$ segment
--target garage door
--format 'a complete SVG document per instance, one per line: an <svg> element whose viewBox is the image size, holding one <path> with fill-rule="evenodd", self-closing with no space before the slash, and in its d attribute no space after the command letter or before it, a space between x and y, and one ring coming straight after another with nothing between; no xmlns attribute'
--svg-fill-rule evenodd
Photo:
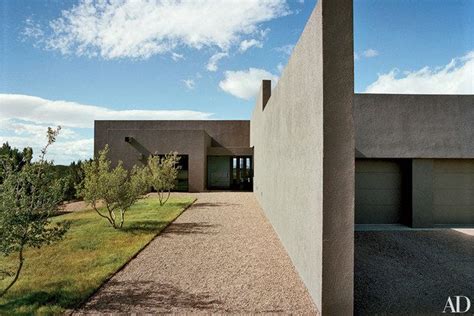
<svg viewBox="0 0 474 316"><path fill-rule="evenodd" d="M402 191L402 171L403 173L402 163L398 161L388 160L365 159L363 160L356 160L355 169L356 169L355 180L355 215L357 224L394 224L402 222L402 206L403 202Z"/></svg>
<svg viewBox="0 0 474 316"><path fill-rule="evenodd" d="M433 218L435 224L463 224L474 225L474 160L461 160L451 159L449 160L434 160L433 169Z"/></svg>

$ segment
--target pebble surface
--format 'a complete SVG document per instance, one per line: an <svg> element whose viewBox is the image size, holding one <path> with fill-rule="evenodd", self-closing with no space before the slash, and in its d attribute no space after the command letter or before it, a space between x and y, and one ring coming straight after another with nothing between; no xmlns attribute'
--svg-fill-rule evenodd
<svg viewBox="0 0 474 316"><path fill-rule="evenodd" d="M127 314L131 313L146 314L168 313L177 314L251 314L258 313L281 314L316 315L317 312L307 291L276 234L264 215L252 192L210 192L206 193L187 194L197 198L196 202L158 236L134 259L122 270L110 279L76 314Z"/></svg>

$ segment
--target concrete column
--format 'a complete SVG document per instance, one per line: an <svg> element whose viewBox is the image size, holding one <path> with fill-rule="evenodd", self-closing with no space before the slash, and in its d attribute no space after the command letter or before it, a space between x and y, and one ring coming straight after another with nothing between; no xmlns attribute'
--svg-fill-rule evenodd
<svg viewBox="0 0 474 316"><path fill-rule="evenodd" d="M415 228L433 227L433 159L413 159L412 162L412 198L411 196L412 204L412 211L411 226Z"/></svg>
<svg viewBox="0 0 474 316"><path fill-rule="evenodd" d="M353 48L353 0L318 0L322 2L322 22L323 90L324 143L323 166L323 216L322 311L322 315L353 315L353 279L354 257L354 204L355 146L353 122L354 69Z"/></svg>
<svg viewBox="0 0 474 316"><path fill-rule="evenodd" d="M262 84L260 93L262 100L261 99L262 105L262 111L264 110L267 103L271 96L271 80L262 80Z"/></svg>

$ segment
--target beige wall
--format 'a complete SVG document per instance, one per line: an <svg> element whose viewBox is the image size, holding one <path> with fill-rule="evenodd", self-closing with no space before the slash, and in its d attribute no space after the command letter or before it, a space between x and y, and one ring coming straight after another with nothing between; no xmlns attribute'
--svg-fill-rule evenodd
<svg viewBox="0 0 474 316"><path fill-rule="evenodd" d="M407 95L385 94L356 94L354 100L354 117L356 132L356 153L358 157L377 158L474 158L474 95Z"/></svg>
<svg viewBox="0 0 474 316"><path fill-rule="evenodd" d="M261 91L251 119L251 144L254 148L255 171L254 180L254 192L266 215L270 220L309 291L318 309L325 315L351 315L353 308L353 259L354 185L354 143L352 113L353 83L352 0L320 0L308 22L278 83L264 109L263 103L268 91Z"/></svg>

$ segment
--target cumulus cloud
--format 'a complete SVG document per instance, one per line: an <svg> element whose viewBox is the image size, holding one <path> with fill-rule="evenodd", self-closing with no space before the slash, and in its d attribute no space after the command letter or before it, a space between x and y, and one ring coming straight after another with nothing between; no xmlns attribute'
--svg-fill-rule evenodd
<svg viewBox="0 0 474 316"><path fill-rule="evenodd" d="M474 50L462 57L453 59L445 66L435 68L425 67L415 71L407 71L400 75L399 69L394 69L387 73L383 74L379 74L378 79L366 88L366 93L393 93L416 94L474 94Z"/></svg>
<svg viewBox="0 0 474 316"><path fill-rule="evenodd" d="M379 55L379 52L376 50L371 48L366 50L362 53L363 56L367 58L371 58L375 57Z"/></svg>
<svg viewBox="0 0 474 316"><path fill-rule="evenodd" d="M217 63L223 58L228 56L228 53L222 52L218 53L217 53L211 56L206 67L208 71L210 71L214 72L218 70L218 66Z"/></svg>
<svg viewBox="0 0 474 316"><path fill-rule="evenodd" d="M48 157L61 164L67 164L73 160L84 159L92 157L93 147L93 140L90 136L92 129L95 120L105 119L116 120L147 120L170 119L208 119L213 114L201 112L184 110L180 111L156 110L115 110L103 107L80 104L75 102L50 100L28 95L0 94L0 143L8 142L13 146L19 148L32 147L35 153L39 153L41 147L45 144L47 127L61 125L62 129L57 143L52 146Z"/></svg>
<svg viewBox="0 0 474 316"><path fill-rule="evenodd" d="M295 45L289 44L288 45L280 46L281 47L276 47L275 50L289 56L292 52L294 48Z"/></svg>
<svg viewBox="0 0 474 316"><path fill-rule="evenodd" d="M195 81L192 79L184 79L186 80L182 80L185 85L189 90L193 90L195 87Z"/></svg>
<svg viewBox="0 0 474 316"><path fill-rule="evenodd" d="M49 100L33 96L13 94L0 94L0 119L7 119L12 118L37 123L57 125L80 128L92 128L95 120L141 120L180 119L206 119L213 114L187 110L116 110L104 107L80 104L75 102L58 100Z"/></svg>
<svg viewBox="0 0 474 316"><path fill-rule="evenodd" d="M176 62L182 59L184 59L184 55L173 52L171 55L171 58Z"/></svg>
<svg viewBox="0 0 474 316"><path fill-rule="evenodd" d="M242 99L249 100L255 97L259 91L261 84L262 80L267 79L271 80L274 82L278 82L278 76L275 75L263 69L253 68L249 68L248 70L236 71L226 71L224 80L220 81L219 86L222 90L232 95Z"/></svg>
<svg viewBox="0 0 474 316"><path fill-rule="evenodd" d="M244 52L248 50L249 48L254 47L262 48L263 47L263 43L261 41L254 39L250 39L252 40L245 40L240 43L239 51L242 52Z"/></svg>
<svg viewBox="0 0 474 316"><path fill-rule="evenodd" d="M64 140L64 132L62 129L58 138L57 137L57 142L48 149L47 159L54 160L56 164L68 164L73 161L88 159L92 157L94 140L93 138L89 138L70 140ZM41 148L43 148L47 141L46 134L46 127L43 128L43 137L9 136L0 135L0 143L8 142L13 147L22 149L26 147L30 147L33 148L34 158L37 158Z"/></svg>
<svg viewBox="0 0 474 316"><path fill-rule="evenodd" d="M100 1L83 0L69 9L62 11L61 16L51 21L48 26L40 26L32 22L27 24L24 33L42 44L46 49L54 50L66 55L73 54L80 56L99 57L106 59L129 58L145 59L157 54L169 53L181 46L197 49L205 47L216 47L223 51L229 50L232 46L237 45L245 38L262 32L260 24L291 13L285 0L214 0L172 1L138 0Z"/></svg>

